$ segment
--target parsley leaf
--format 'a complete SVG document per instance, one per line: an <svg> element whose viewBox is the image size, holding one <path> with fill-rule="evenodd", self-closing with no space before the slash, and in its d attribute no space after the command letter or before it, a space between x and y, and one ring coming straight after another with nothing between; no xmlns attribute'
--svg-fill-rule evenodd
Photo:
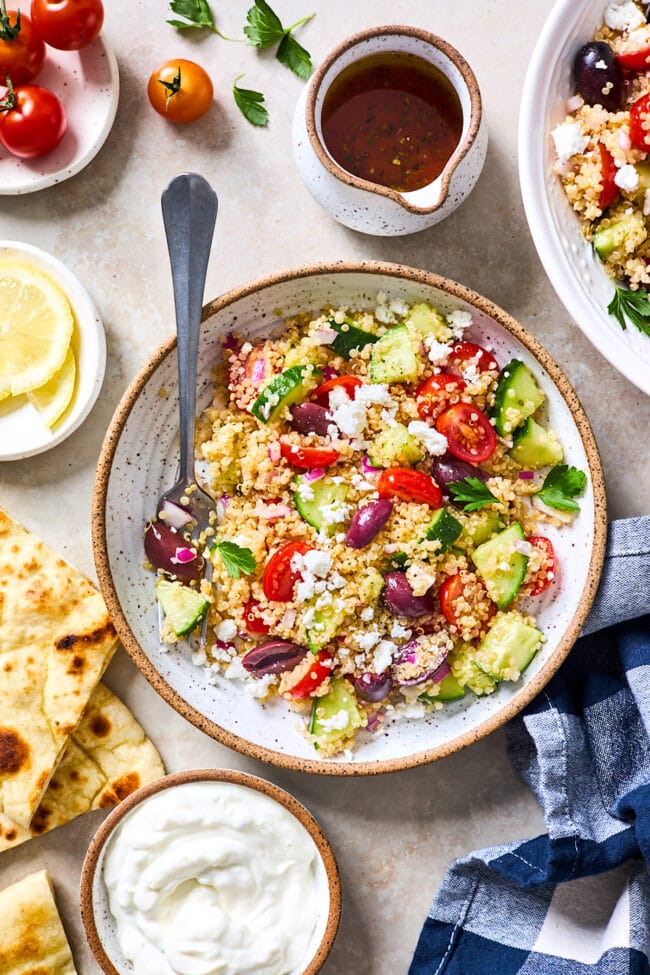
<svg viewBox="0 0 650 975"><path fill-rule="evenodd" d="M619 287L614 281L615 294L607 309L610 315L617 319L623 330L627 329L626 318L634 324L639 331L650 337L650 300L647 292L641 289L634 291Z"/></svg>
<svg viewBox="0 0 650 975"><path fill-rule="evenodd" d="M536 496L547 505L559 510L572 511L579 511L579 504L573 499L584 491L587 481L586 475L583 471L565 464L554 466L545 479L541 489Z"/></svg>
<svg viewBox="0 0 650 975"><path fill-rule="evenodd" d="M259 127L263 127L267 125L269 120L268 110L263 105L265 99L264 95L260 92L239 87L237 83L243 75L239 75L235 80L233 87L233 97L238 107L244 116L251 124Z"/></svg>
<svg viewBox="0 0 650 975"><path fill-rule="evenodd" d="M215 543L212 549L212 553L218 552L230 577L238 579L242 571L247 576L254 572L256 567L256 561L252 553L251 549L242 547L233 542L223 541Z"/></svg>
<svg viewBox="0 0 650 975"><path fill-rule="evenodd" d="M278 16L265 0L255 0L255 4L247 11L247 24L244 28L244 32L252 46L266 49L279 42L275 58L304 80L311 74L312 64L309 52L298 43L291 34L295 29L310 20L313 14L306 16L288 28L284 28Z"/></svg>
<svg viewBox="0 0 650 975"><path fill-rule="evenodd" d="M237 40L225 36L216 26L213 14L207 0L170 0L169 4L171 12L185 19L181 20L171 19L166 22L180 31L198 29L209 30L225 40Z"/></svg>
<svg viewBox="0 0 650 975"><path fill-rule="evenodd" d="M453 482L448 485L453 495L455 500L463 502L464 510L468 512L479 510L485 506L500 501L485 485L481 480L473 476L468 476L462 480Z"/></svg>

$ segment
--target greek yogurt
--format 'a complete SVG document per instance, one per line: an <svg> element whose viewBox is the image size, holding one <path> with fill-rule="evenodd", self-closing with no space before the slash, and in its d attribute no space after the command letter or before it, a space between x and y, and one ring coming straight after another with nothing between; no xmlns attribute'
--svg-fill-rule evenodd
<svg viewBox="0 0 650 975"><path fill-rule="evenodd" d="M257 790L231 783L210 781L177 785L146 799L121 821L108 842L103 861L103 878L121 952L132 964L135 975L298 975L308 962L323 911L320 854L306 829L283 806Z"/></svg>

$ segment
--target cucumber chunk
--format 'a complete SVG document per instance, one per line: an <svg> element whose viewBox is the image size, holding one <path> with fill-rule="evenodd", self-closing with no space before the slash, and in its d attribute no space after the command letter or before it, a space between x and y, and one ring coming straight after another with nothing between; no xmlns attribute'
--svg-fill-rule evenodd
<svg viewBox="0 0 650 975"><path fill-rule="evenodd" d="M537 410L544 400L544 396L526 365L519 360L513 358L500 373L495 394L495 404L493 412L496 432L503 436L507 436Z"/></svg>
<svg viewBox="0 0 650 975"><path fill-rule="evenodd" d="M304 475L296 475L293 480L294 486L294 501L297 510L303 520L320 532L324 527L330 536L340 529L341 520L337 522L329 520L327 508L334 504L344 502L348 492L348 485L336 483L325 479L309 482Z"/></svg>
<svg viewBox="0 0 650 975"><path fill-rule="evenodd" d="M440 313L424 301L413 306L405 322L411 326L424 337L428 336L432 336L441 342L447 342L452 338L453 334L451 330Z"/></svg>
<svg viewBox="0 0 650 975"><path fill-rule="evenodd" d="M434 513L432 521L427 531L425 536L427 540L435 540L440 542L440 547L437 551L437 554L445 554L449 549L460 536L463 530L462 524L448 512L443 507Z"/></svg>
<svg viewBox="0 0 650 975"><path fill-rule="evenodd" d="M516 550L516 543L525 539L524 530L518 522L512 525L475 549L471 556L478 574L485 584L490 597L500 610L509 605L518 593L524 579L528 560L527 556Z"/></svg>
<svg viewBox="0 0 650 975"><path fill-rule="evenodd" d="M615 251L621 249L629 238L633 238L636 243L640 243L648 236L643 218L639 213L625 214L617 220L611 221L607 227L599 228L593 235L593 245L596 252L603 261L607 260Z"/></svg>
<svg viewBox="0 0 650 975"><path fill-rule="evenodd" d="M307 639L307 644L311 652L315 654L328 645L341 627L344 617L329 607L326 609L316 610L312 613L310 624L306 629Z"/></svg>
<svg viewBox="0 0 650 975"><path fill-rule="evenodd" d="M301 365L295 365L275 376L269 384L264 388L251 407L251 413L263 423L267 423L277 418L283 409L305 398L316 385L315 371L311 366Z"/></svg>
<svg viewBox="0 0 650 975"><path fill-rule="evenodd" d="M376 343L373 347L370 363L370 378L372 383L390 383L415 381L418 377L418 358L411 335L407 326L403 325L389 329Z"/></svg>
<svg viewBox="0 0 650 975"><path fill-rule="evenodd" d="M505 680L516 681L529 664L537 652L542 642L543 636L539 630L525 621L519 613L515 612L497 614L489 630L480 642L475 654L475 660L479 667L494 680L501 681Z"/></svg>
<svg viewBox="0 0 650 975"><path fill-rule="evenodd" d="M373 466L385 468L396 466L410 466L423 460L424 456L420 443L407 429L403 424L397 423L377 436L370 446L368 453L370 462Z"/></svg>
<svg viewBox="0 0 650 975"><path fill-rule="evenodd" d="M366 570L366 574L359 580L360 595L366 604L373 607L377 605L384 585L383 577L379 571L372 567L370 567Z"/></svg>
<svg viewBox="0 0 650 975"><path fill-rule="evenodd" d="M202 620L209 606L209 600L200 592L176 581L171 581L160 578L156 581L155 588L156 597L175 635L180 637L191 633Z"/></svg>
<svg viewBox="0 0 650 975"><path fill-rule="evenodd" d="M358 706L356 696L350 682L344 678L336 678L331 681L330 689L326 695L314 699L310 720L309 730L319 741L321 745L335 744L344 739L351 737L356 729L364 726L365 722L361 711ZM332 728L328 725L332 721Z"/></svg>
<svg viewBox="0 0 650 975"><path fill-rule="evenodd" d="M535 470L548 465L554 466L563 462L564 458L564 451L555 434L547 430L534 421L532 417L528 417L523 425L516 430L513 437L513 447L509 452L510 457L524 468Z"/></svg>
<svg viewBox="0 0 650 975"><path fill-rule="evenodd" d="M448 674L437 686L437 694L424 694L420 695L420 699L430 702L440 701L441 702L449 702L461 699L465 696L465 690L452 674Z"/></svg>
<svg viewBox="0 0 650 975"><path fill-rule="evenodd" d="M475 650L470 644L461 644L452 651L447 660L451 668L453 677L461 687L467 687L478 696L483 696L494 692L496 688L496 681L482 670L474 660Z"/></svg>
<svg viewBox="0 0 650 975"><path fill-rule="evenodd" d="M348 322L340 324L330 320L328 324L330 328L338 333L336 338L329 347L336 354L341 356L347 360L350 356L351 351L379 341L379 336L366 331Z"/></svg>
<svg viewBox="0 0 650 975"><path fill-rule="evenodd" d="M475 548L487 541L505 528L505 524L500 514L491 508L469 513L465 523L460 541L461 546L469 541Z"/></svg>

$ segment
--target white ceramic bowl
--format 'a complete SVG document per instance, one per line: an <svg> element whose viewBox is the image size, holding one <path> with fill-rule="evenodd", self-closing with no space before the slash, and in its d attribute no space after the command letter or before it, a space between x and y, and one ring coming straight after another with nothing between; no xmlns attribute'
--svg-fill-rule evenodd
<svg viewBox="0 0 650 975"><path fill-rule="evenodd" d="M0 461L22 459L41 453L58 445L74 432L87 417L96 401L102 386L106 362L106 344L103 326L93 300L71 269L49 253L31 245L14 241L0 241L0 258L9 258L32 265L52 278L68 298L74 317L74 328L72 346L77 363L77 377L72 401L60 421L51 430L46 426L25 396L0 400Z"/></svg>
<svg viewBox="0 0 650 975"><path fill-rule="evenodd" d="M425 719L388 722L384 733L373 736L363 732L351 757L321 760L297 729L298 720L282 699L260 706L235 682L220 677L215 685L207 685L202 670L193 666L187 651L160 652L152 575L143 570L143 530L163 489L174 482L178 460L175 340L171 339L155 353L128 390L114 416L99 462L93 504L93 544L100 585L121 640L141 671L166 700L193 723L222 742L255 757L281 765L324 774L357 774L390 771L434 760L478 740L513 716L542 688L564 658L578 634L595 593L602 564L606 522L602 473L594 438L576 395L555 363L522 327L493 304L462 286L428 273L396 265L371 262L304 267L262 280L228 293L206 307L199 352L198 409L211 402L213 362L220 357L222 340L231 329L252 339L264 336L280 325L277 310L287 317L304 310L320 311L326 304L372 309L379 291L408 303L424 299L445 312L457 309L472 311L475 320L468 337L490 345L502 365L514 356L529 364L547 397L549 420L564 444L568 462L589 472L589 484L581 503L581 513L573 525L559 533L549 530L558 553L561 580L535 608L547 640L519 683L502 685L495 694L481 699L470 696Z"/></svg>
<svg viewBox="0 0 650 975"><path fill-rule="evenodd" d="M521 103L519 129L519 171L522 195L531 232L541 260L555 290L571 316L589 339L609 362L641 390L650 396L650 340L630 324L625 332L606 311L614 292L612 283L590 245L581 234L579 218L568 203L559 179L552 170L554 155L550 131L566 116L566 100L573 95L572 65L576 51L591 38L602 21L607 0L558 0L552 10L535 47L526 78Z"/></svg>

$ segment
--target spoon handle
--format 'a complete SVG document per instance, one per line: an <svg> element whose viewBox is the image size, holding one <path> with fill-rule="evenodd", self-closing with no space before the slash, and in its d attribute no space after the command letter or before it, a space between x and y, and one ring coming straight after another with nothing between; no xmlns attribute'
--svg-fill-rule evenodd
<svg viewBox="0 0 650 975"><path fill-rule="evenodd" d="M180 420L180 476L188 482L194 482L194 431L196 407L196 384L198 353L203 298L209 257L218 207L217 197L207 181L198 174L189 173L176 176L162 193L162 211L171 267L176 315Z"/></svg>

